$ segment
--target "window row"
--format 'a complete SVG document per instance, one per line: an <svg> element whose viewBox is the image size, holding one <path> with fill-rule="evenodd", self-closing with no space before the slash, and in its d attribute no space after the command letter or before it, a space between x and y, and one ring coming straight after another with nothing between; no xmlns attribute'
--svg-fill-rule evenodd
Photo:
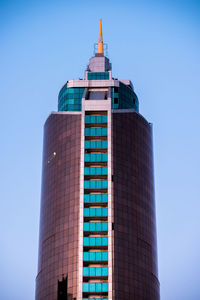
<svg viewBox="0 0 200 300"><path fill-rule="evenodd" d="M88 80L109 80L109 72L89 72L88 75Z"/></svg>
<svg viewBox="0 0 200 300"><path fill-rule="evenodd" d="M100 282L96 283L95 282L93 283L85 283L84 281L83 286L83 292L108 292L108 284L107 282L99 283Z"/></svg>
<svg viewBox="0 0 200 300"><path fill-rule="evenodd" d="M94 148L102 149L100 148L106 149L108 145L107 142L108 141L104 141L105 140L101 141L85 141L85 149L96 149Z"/></svg>
<svg viewBox="0 0 200 300"><path fill-rule="evenodd" d="M85 162L97 162L104 161L104 162L108 161L108 155L104 153L102 155L102 153L100 154L85 154Z"/></svg>
<svg viewBox="0 0 200 300"><path fill-rule="evenodd" d="M86 115L85 118L85 123L107 123L107 117L106 115L94 116Z"/></svg>
<svg viewBox="0 0 200 300"><path fill-rule="evenodd" d="M83 94L85 88L67 88L67 93L71 94L72 93L76 93L74 94L79 93Z"/></svg>
<svg viewBox="0 0 200 300"><path fill-rule="evenodd" d="M107 175L108 173L108 168L106 167L85 167L84 170L84 175Z"/></svg>
<svg viewBox="0 0 200 300"><path fill-rule="evenodd" d="M64 104L59 106L59 111L81 111L81 104L73 104L75 105L71 104L67 104L66 101Z"/></svg>
<svg viewBox="0 0 200 300"><path fill-rule="evenodd" d="M103 223L105 222L94 222L88 223L90 222L85 222L83 225L83 230L86 231L108 231L108 224L107 222Z"/></svg>
<svg viewBox="0 0 200 300"><path fill-rule="evenodd" d="M83 237L83 246L108 246L108 237Z"/></svg>
<svg viewBox="0 0 200 300"><path fill-rule="evenodd" d="M84 183L84 188L87 189L100 189L104 188L102 189L108 188L108 181L104 180L85 180Z"/></svg>
<svg viewBox="0 0 200 300"><path fill-rule="evenodd" d="M84 197L84 201L85 203L89 203L108 202L108 195L106 194L85 194Z"/></svg>
<svg viewBox="0 0 200 300"><path fill-rule="evenodd" d="M108 208L84 208L84 217L107 217L108 215Z"/></svg>
<svg viewBox="0 0 200 300"><path fill-rule="evenodd" d="M83 267L83 276L89 277L94 276L108 276L108 267Z"/></svg>
<svg viewBox="0 0 200 300"><path fill-rule="evenodd" d="M85 136L107 136L107 128L85 128Z"/></svg>
<svg viewBox="0 0 200 300"><path fill-rule="evenodd" d="M83 261L108 261L108 252L83 252Z"/></svg>

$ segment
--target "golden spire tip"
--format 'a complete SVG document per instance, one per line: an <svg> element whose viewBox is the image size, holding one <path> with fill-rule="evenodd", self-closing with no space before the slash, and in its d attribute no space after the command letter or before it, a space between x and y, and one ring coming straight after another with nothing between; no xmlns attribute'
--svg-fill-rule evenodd
<svg viewBox="0 0 200 300"><path fill-rule="evenodd" d="M102 19L100 19L99 33L98 46L98 53L103 54L104 53L103 48L103 40L102 25Z"/></svg>

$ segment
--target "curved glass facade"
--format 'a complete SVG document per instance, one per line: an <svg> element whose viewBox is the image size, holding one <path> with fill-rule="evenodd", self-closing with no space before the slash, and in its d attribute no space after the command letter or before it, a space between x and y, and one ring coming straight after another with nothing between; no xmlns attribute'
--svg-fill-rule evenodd
<svg viewBox="0 0 200 300"><path fill-rule="evenodd" d="M135 109L136 112L139 112L139 102L137 96L131 87L126 85L121 82L119 82L119 87L116 87L112 88L111 92L112 104L112 108L115 109L131 109L131 108Z"/></svg>
<svg viewBox="0 0 200 300"><path fill-rule="evenodd" d="M60 90L58 98L58 111L81 111L82 102L82 98L84 90L84 88L67 88L67 84L65 84L61 90Z"/></svg>

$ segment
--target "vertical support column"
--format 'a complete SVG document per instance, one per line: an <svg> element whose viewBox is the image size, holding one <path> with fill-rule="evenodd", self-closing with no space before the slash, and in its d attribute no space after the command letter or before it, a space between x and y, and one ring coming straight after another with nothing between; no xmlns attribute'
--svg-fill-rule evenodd
<svg viewBox="0 0 200 300"><path fill-rule="evenodd" d="M112 138L111 113L111 101L109 101L109 106L107 111L108 121L107 127L108 137L108 300L112 300L112 189L111 191L112 185L112 142Z"/></svg>
<svg viewBox="0 0 200 300"><path fill-rule="evenodd" d="M85 119L85 100L86 99L82 98L82 108L81 127L81 142L80 169L80 203L79 222L79 251L78 264L79 268L78 273L78 289L77 293L78 297L78 300L82 300L82 296L83 278L83 221L84 201L84 149L85 133L84 135Z"/></svg>

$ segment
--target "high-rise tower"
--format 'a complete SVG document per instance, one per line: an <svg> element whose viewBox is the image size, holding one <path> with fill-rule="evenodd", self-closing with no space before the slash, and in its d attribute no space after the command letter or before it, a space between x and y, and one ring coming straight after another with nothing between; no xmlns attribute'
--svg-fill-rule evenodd
<svg viewBox="0 0 200 300"><path fill-rule="evenodd" d="M153 164L152 139L152 126L139 112L138 100L130 80L119 80L112 77L111 66L108 58L104 56L102 29L100 21L98 52L91 58L83 80L68 80L60 91L58 98L58 112L52 112L45 123L44 132L44 143L40 231L39 262L36 289L36 300L60 300L64 299L83 300L93 299L126 300L159 300L159 283L157 277L156 230L155 217Z"/></svg>

